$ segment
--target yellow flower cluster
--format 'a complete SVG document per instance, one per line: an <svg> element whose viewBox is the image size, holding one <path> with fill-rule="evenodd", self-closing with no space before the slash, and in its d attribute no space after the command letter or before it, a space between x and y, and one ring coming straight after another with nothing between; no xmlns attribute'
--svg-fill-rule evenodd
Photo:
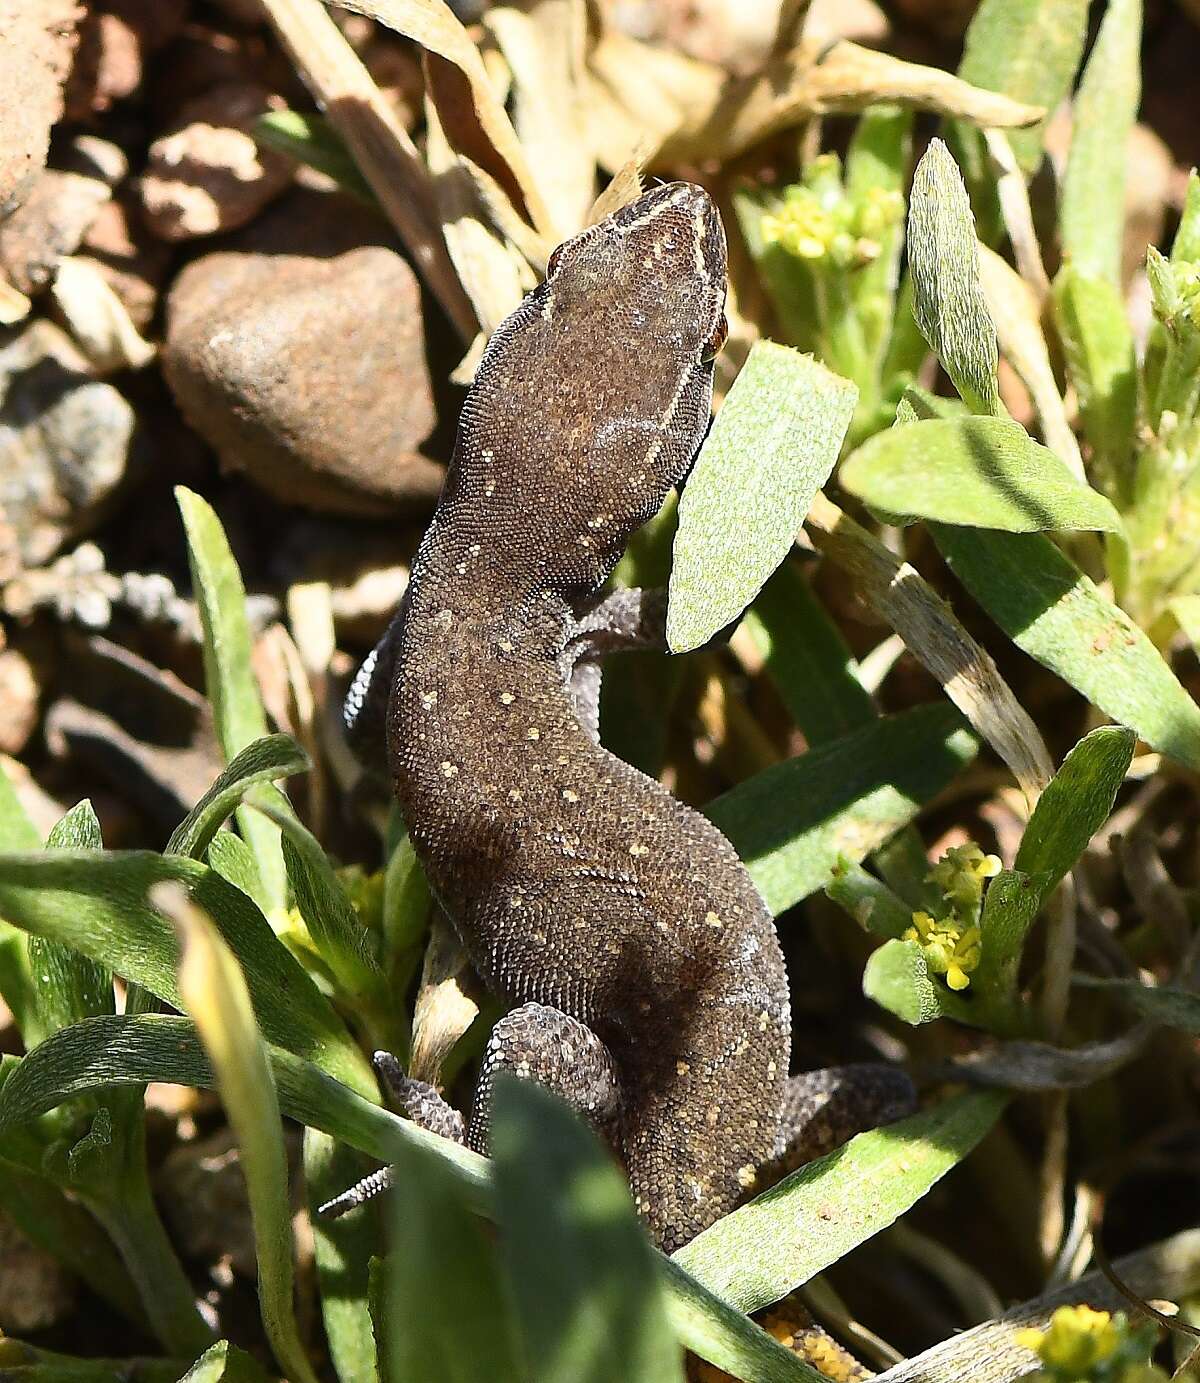
<svg viewBox="0 0 1200 1383"><path fill-rule="evenodd" d="M762 216L762 232L765 243L778 245L799 258L811 261L826 261L841 269L857 269L875 260L881 252L883 234L902 218L904 207L900 193L876 186L859 193L848 193L841 180L841 164L836 155L828 154L816 158L806 171L804 182L785 188L779 208Z"/></svg>
<svg viewBox="0 0 1200 1383"><path fill-rule="evenodd" d="M1167 1374L1147 1360L1156 1334L1153 1325L1132 1328L1123 1312L1115 1315L1082 1304L1060 1307L1053 1313L1048 1330L1030 1328L1016 1332L1016 1342L1037 1354L1044 1367L1038 1376L1058 1383L1167 1383Z"/></svg>
<svg viewBox="0 0 1200 1383"><path fill-rule="evenodd" d="M985 881L999 873L1002 864L997 856L986 854L973 842L949 849L931 870L928 879L937 884L950 908L949 916L937 918L924 911L914 911L912 926L905 931L903 939L919 943L931 973L943 976L948 987L957 992L969 987L971 972L977 968L982 954L982 937L978 923Z"/></svg>
<svg viewBox="0 0 1200 1383"><path fill-rule="evenodd" d="M981 953L981 935L978 925L963 929L951 919L937 920L923 910L912 913L914 925L905 931L903 939L916 941L920 944L931 973L943 975L949 988L956 991L966 989L970 982L969 974L978 966Z"/></svg>

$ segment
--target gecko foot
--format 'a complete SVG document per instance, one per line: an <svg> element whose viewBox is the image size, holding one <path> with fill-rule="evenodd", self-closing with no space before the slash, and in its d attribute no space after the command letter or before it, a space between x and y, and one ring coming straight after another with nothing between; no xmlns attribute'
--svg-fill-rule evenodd
<svg viewBox="0 0 1200 1383"><path fill-rule="evenodd" d="M460 1144L465 1141L465 1124L462 1114L447 1103L432 1085L407 1076L394 1056L386 1051L377 1051L373 1057L374 1068L399 1112L423 1128ZM395 1185L394 1168L383 1165L336 1197L318 1207L318 1215L324 1218L338 1218Z"/></svg>

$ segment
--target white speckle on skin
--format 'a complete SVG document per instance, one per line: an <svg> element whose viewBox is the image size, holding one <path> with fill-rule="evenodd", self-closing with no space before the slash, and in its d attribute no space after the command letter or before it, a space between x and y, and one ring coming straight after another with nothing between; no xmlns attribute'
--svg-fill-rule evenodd
<svg viewBox="0 0 1200 1383"><path fill-rule="evenodd" d="M526 732L526 739L530 741L538 741L540 738L540 730L536 727L530 726Z"/></svg>
<svg viewBox="0 0 1200 1383"><path fill-rule="evenodd" d="M499 699L502 704L507 706L513 704L515 698L513 693L505 691L500 694Z"/></svg>
<svg viewBox="0 0 1200 1383"><path fill-rule="evenodd" d="M711 910L706 914L705 921L706 925L714 929L721 929L724 923L716 912Z"/></svg>
<svg viewBox="0 0 1200 1383"><path fill-rule="evenodd" d="M562 799L570 803L577 803L580 795L571 789L564 788L561 793Z"/></svg>
<svg viewBox="0 0 1200 1383"><path fill-rule="evenodd" d="M437 703L438 695L436 691L421 693L420 699L422 707L427 710L431 709Z"/></svg>
<svg viewBox="0 0 1200 1383"><path fill-rule="evenodd" d="M649 853L649 847L639 842L635 842L629 846L629 852L632 856L639 857L644 856Z"/></svg>
<svg viewBox="0 0 1200 1383"><path fill-rule="evenodd" d="M440 771L445 779L450 779L457 775L459 771L457 766L447 760L440 763L439 767Z"/></svg>

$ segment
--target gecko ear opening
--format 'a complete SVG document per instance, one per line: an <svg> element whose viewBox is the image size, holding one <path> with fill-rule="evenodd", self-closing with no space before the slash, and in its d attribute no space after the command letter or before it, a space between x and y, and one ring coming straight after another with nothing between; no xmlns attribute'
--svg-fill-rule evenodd
<svg viewBox="0 0 1200 1383"><path fill-rule="evenodd" d="M723 311L718 322L707 344L702 357L703 362L707 363L714 359L726 342L729 329L726 315Z"/></svg>

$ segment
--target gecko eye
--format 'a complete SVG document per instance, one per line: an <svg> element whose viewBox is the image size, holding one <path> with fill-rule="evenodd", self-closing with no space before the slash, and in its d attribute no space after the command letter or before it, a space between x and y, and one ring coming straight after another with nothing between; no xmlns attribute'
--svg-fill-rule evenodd
<svg viewBox="0 0 1200 1383"><path fill-rule="evenodd" d="M721 350L728 336L728 323L726 315L722 313L717 325L705 348L702 358L704 363L710 362Z"/></svg>

